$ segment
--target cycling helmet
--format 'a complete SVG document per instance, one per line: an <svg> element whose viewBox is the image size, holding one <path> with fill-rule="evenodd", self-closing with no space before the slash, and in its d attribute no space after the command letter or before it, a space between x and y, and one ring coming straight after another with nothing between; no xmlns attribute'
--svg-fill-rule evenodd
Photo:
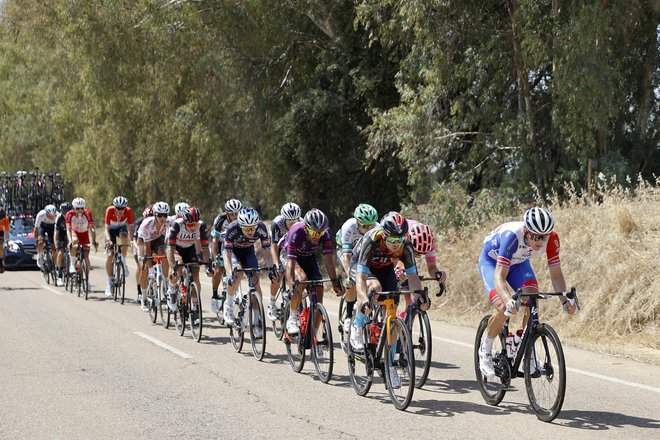
<svg viewBox="0 0 660 440"><path fill-rule="evenodd" d="M384 216L380 223L386 235L390 236L399 237L405 236L408 232L408 222L402 215L397 212L392 211Z"/></svg>
<svg viewBox="0 0 660 440"><path fill-rule="evenodd" d="M48 204L50 205L46 205L44 209L46 215L51 216L53 216L57 214L57 208L54 206L56 205Z"/></svg>
<svg viewBox="0 0 660 440"><path fill-rule="evenodd" d="M199 222L200 218L200 213L198 209L194 207L190 206L183 212L182 217L186 223L195 223Z"/></svg>
<svg viewBox="0 0 660 440"><path fill-rule="evenodd" d="M68 202L65 202L60 204L60 210L63 215L72 209L72 205Z"/></svg>
<svg viewBox="0 0 660 440"><path fill-rule="evenodd" d="M372 205L362 203L357 206L354 211L353 215L356 220L360 223L364 225L375 225L378 221L378 215L376 210Z"/></svg>
<svg viewBox="0 0 660 440"><path fill-rule="evenodd" d="M227 201L226 202L224 206L225 210L226 214L238 214L242 207L242 203L239 200L235 199L231 199Z"/></svg>
<svg viewBox="0 0 660 440"><path fill-rule="evenodd" d="M433 249L434 245L434 236L429 226L423 224L419 224L411 228L409 232L409 236L411 240L414 251L418 254L427 254Z"/></svg>
<svg viewBox="0 0 660 440"><path fill-rule="evenodd" d="M526 211L524 215L524 225L527 230L534 234L544 235L548 234L553 230L554 224L554 220L550 212L542 208L535 207Z"/></svg>
<svg viewBox="0 0 660 440"><path fill-rule="evenodd" d="M153 206L154 205L148 205L143 211L143 216L145 219L154 215Z"/></svg>
<svg viewBox="0 0 660 440"><path fill-rule="evenodd" d="M296 203L290 202L283 205L281 209L280 213L284 219L289 220L297 220L301 215L301 209Z"/></svg>
<svg viewBox="0 0 660 440"><path fill-rule="evenodd" d="M314 208L309 211L305 214L304 221L306 226L311 229L320 233L324 232L328 228L329 224L328 218L321 210Z"/></svg>
<svg viewBox="0 0 660 440"><path fill-rule="evenodd" d="M182 217L183 213L185 210L185 209L189 208L189 204L185 202L180 202L175 205L175 213L177 216Z"/></svg>
<svg viewBox="0 0 660 440"><path fill-rule="evenodd" d="M256 226L259 221L259 215L257 211L253 208L242 208L238 213L238 219L237 217L238 222L241 227L249 227Z"/></svg>
<svg viewBox="0 0 660 440"><path fill-rule="evenodd" d="M124 208L128 205L128 201L125 197L121 196L116 196L113 201L113 205L117 208Z"/></svg>
<svg viewBox="0 0 660 440"><path fill-rule="evenodd" d="M86 203L85 199L78 197L76 198L74 198L72 202L73 208L77 209L81 208L85 208L86 204Z"/></svg>
<svg viewBox="0 0 660 440"><path fill-rule="evenodd" d="M156 203L153 206L153 210L154 214L169 214L170 210L170 209L169 205L165 202L161 201Z"/></svg>

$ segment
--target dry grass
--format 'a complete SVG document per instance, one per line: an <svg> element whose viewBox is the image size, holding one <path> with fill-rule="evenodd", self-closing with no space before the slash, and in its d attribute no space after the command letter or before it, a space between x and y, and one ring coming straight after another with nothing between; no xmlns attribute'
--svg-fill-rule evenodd
<svg viewBox="0 0 660 440"><path fill-rule="evenodd" d="M639 181L634 191L611 185L601 177L598 196L593 198L581 196L569 186L562 204L555 198L546 202L555 216L557 231L561 240L561 265L568 285L577 287L582 309L574 318L561 313L561 307L555 298L541 304L541 318L554 326L565 344L621 355L660 365L660 197L659 180L653 185ZM473 228L472 234L462 239L439 234L439 263L449 274L448 293L433 305L432 316L452 322L475 326L482 315L492 312L476 267L484 236L493 228L513 217L493 216L487 225ZM545 259L538 258L532 262L542 289L552 290ZM522 209L515 217L522 217Z"/></svg>

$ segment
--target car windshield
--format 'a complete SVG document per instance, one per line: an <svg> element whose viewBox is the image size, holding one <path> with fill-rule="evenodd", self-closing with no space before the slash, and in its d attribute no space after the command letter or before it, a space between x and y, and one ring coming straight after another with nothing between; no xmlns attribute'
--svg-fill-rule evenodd
<svg viewBox="0 0 660 440"><path fill-rule="evenodd" d="M11 218L10 231L13 234L28 234L34 230L34 220L31 218L16 218L12 219Z"/></svg>

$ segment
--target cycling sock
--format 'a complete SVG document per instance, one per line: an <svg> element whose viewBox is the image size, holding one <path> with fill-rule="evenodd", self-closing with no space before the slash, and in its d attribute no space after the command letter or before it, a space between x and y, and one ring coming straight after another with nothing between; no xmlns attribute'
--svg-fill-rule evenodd
<svg viewBox="0 0 660 440"><path fill-rule="evenodd" d="M347 301L346 304L346 316L347 318L351 318L353 315L354 307L356 303L356 301Z"/></svg>
<svg viewBox="0 0 660 440"><path fill-rule="evenodd" d="M493 342L495 338L492 338L486 334L482 342L482 350L486 352L490 352L492 349Z"/></svg>
<svg viewBox="0 0 660 440"><path fill-rule="evenodd" d="M212 291L212 298L217 299L218 299L218 288L213 288Z"/></svg>
<svg viewBox="0 0 660 440"><path fill-rule="evenodd" d="M137 290L139 296L140 294L141 296L142 292L140 284L137 284Z"/></svg>

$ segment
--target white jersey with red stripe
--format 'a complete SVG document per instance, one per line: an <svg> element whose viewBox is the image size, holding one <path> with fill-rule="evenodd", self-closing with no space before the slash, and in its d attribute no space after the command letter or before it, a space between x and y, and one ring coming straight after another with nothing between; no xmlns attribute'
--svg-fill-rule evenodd
<svg viewBox="0 0 660 440"><path fill-rule="evenodd" d="M509 267L512 265L519 264L536 256L546 253L549 267L560 263L559 251L560 245L558 234L554 231L551 232L541 248L535 251L526 243L524 235L524 222L509 222L503 224L488 234L484 241L484 252L490 258L496 261L499 266Z"/></svg>
<svg viewBox="0 0 660 440"><path fill-rule="evenodd" d="M147 218L142 221L138 230L138 237L142 239L145 243L153 241L162 236L164 237L168 231L168 227L167 222L163 222L158 228L156 217L152 216Z"/></svg>
<svg viewBox="0 0 660 440"><path fill-rule="evenodd" d="M65 215L66 224L71 226L72 233L86 233L88 230L90 225L93 225L94 223L90 210L85 209L80 215L75 210L71 210Z"/></svg>

